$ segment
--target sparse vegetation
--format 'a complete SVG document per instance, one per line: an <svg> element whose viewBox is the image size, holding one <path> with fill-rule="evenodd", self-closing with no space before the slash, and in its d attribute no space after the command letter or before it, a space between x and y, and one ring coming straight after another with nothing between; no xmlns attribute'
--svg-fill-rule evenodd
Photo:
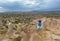
<svg viewBox="0 0 60 41"><path fill-rule="evenodd" d="M17 27L13 27L12 26L13 30L17 30Z"/></svg>
<svg viewBox="0 0 60 41"><path fill-rule="evenodd" d="M51 28L56 28L57 26L55 26L55 25L57 25L57 19L58 19L58 21L60 21L60 14L57 15L55 14L55 15L51 13L51 14L49 13L49 14L45 14L43 13L43 14L42 13L40 14L39 12L38 14L25 14L23 13L23 14L3 14L3 15L2 14L0 15L0 37L2 37L2 39L1 40L3 40L4 38L3 35L7 35L5 36L6 38L12 38L12 41L21 41L21 39L24 39L25 40L25 38L27 38L27 41L32 37L34 37L32 39L34 38L34 40L37 39L37 36L39 41L46 41L44 40L46 38L46 35L47 33L52 34L49 32ZM36 24L33 22L34 20L42 18L43 19L43 18L46 18L47 21L46 21L47 22L42 30L39 30L38 29L36 30ZM55 32L55 33L59 33L59 32ZM56 19L56 20L53 20L53 19ZM58 25L59 25L59 22L58 22ZM50 27L50 29L48 27ZM34 35L32 36L32 34ZM54 32L54 31L52 33ZM46 33L46 32L48 32ZM32 40L32 41L34 41ZM54 24L54 25L53 24ZM51 26L51 27L50 27ZM53 27L52 26L53 26ZM55 27L54 27L55 26ZM59 27L59 26L58 26ZM47 29L48 28L48 29ZM59 29L59 28L58 28ZM2 36L1 35L2 35ZM48 35L49 36L49 35ZM21 36L21 37L20 36ZM36 41L37 41L37 40Z"/></svg>
<svg viewBox="0 0 60 41"><path fill-rule="evenodd" d="M16 20L11 23L16 24L20 23L22 22L18 19L14 19Z"/></svg>
<svg viewBox="0 0 60 41"><path fill-rule="evenodd" d="M6 25L7 21L3 19L2 22L4 27Z"/></svg>
<svg viewBox="0 0 60 41"><path fill-rule="evenodd" d="M20 36L18 37L13 39L13 41L21 41L21 37Z"/></svg>
<svg viewBox="0 0 60 41"><path fill-rule="evenodd" d="M8 32L6 31L0 31L1 36L2 35L4 35Z"/></svg>

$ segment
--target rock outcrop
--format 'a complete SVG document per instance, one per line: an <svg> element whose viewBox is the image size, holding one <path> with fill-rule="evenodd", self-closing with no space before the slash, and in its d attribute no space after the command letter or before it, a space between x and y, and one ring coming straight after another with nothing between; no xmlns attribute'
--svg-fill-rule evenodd
<svg viewBox="0 0 60 41"><path fill-rule="evenodd" d="M0 29L3 29L1 30L0 31L0 41L60 41L60 19L52 18L41 18L42 20L45 19L45 21L43 25L44 25L43 29L39 30L36 28L37 26L35 22L34 21L34 20L29 23L12 23L11 21L6 23L3 27L2 25L3 25L1 22ZM36 18L35 20L37 20ZM17 22L16 20L15 22ZM7 32L4 32L5 31ZM2 32L4 33L1 33Z"/></svg>

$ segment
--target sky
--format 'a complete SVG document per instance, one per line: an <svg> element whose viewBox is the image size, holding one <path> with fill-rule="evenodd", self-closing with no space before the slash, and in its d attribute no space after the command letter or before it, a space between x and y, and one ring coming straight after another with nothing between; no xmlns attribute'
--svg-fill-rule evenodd
<svg viewBox="0 0 60 41"><path fill-rule="evenodd" d="M0 0L0 12L4 12L17 11L60 11L60 0Z"/></svg>

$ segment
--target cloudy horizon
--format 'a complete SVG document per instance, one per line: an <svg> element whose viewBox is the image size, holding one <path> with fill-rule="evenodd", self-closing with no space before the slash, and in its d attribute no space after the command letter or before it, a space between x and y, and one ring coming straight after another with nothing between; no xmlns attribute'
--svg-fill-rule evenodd
<svg viewBox="0 0 60 41"><path fill-rule="evenodd" d="M60 11L60 0L0 0L0 12L4 12L15 11L35 11L33 10L42 11Z"/></svg>

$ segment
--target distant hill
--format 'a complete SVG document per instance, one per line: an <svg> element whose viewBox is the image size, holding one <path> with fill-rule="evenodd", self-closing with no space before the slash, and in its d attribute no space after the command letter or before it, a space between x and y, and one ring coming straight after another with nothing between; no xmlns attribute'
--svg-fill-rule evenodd
<svg viewBox="0 0 60 41"><path fill-rule="evenodd" d="M60 11L32 11L30 12L1 12L0 14L54 14L52 15L56 14L54 15L60 15Z"/></svg>

